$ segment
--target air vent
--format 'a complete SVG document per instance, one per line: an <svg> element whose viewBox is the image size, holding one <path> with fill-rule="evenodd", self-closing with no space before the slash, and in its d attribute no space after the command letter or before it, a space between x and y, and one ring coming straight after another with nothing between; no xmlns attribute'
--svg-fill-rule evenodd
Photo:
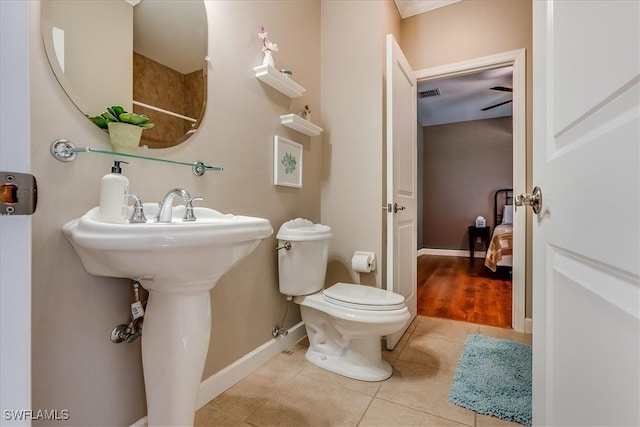
<svg viewBox="0 0 640 427"><path fill-rule="evenodd" d="M423 98L433 97L440 96L440 92L438 88L429 90L426 91L418 92L418 97L422 99Z"/></svg>

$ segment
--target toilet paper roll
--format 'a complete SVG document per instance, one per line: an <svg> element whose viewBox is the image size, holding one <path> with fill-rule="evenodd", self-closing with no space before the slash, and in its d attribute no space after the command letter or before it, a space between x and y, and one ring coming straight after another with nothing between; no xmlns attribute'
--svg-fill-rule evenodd
<svg viewBox="0 0 640 427"><path fill-rule="evenodd" d="M375 253L369 252L356 251L352 258L352 269L357 272L368 273L375 270Z"/></svg>

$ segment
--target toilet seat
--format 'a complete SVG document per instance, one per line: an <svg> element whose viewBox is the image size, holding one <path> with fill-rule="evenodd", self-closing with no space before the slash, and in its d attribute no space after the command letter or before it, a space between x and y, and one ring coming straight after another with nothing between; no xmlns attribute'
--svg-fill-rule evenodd
<svg viewBox="0 0 640 427"><path fill-rule="evenodd" d="M405 307L405 300L403 296L386 290L368 286L338 282L322 292L325 301L339 306L362 310L373 310L377 311L396 310L401 309Z"/></svg>

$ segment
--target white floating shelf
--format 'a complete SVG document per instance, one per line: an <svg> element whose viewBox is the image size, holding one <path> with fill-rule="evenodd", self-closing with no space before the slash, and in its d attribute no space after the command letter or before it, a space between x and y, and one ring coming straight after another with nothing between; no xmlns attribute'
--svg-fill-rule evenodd
<svg viewBox="0 0 640 427"><path fill-rule="evenodd" d="M292 79L279 71L272 66L267 64L254 67L254 70L257 78L284 94L292 98L299 97L307 90L301 86Z"/></svg>
<svg viewBox="0 0 640 427"><path fill-rule="evenodd" d="M323 129L307 120L306 120L295 114L289 114L280 116L281 124L309 136L316 136L320 134L323 130Z"/></svg>

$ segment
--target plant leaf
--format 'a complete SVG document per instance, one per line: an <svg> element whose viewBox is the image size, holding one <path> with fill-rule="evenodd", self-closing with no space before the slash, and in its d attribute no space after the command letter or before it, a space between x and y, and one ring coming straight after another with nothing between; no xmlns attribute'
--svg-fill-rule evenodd
<svg viewBox="0 0 640 427"><path fill-rule="evenodd" d="M114 116L119 117L120 115L121 114L126 113L126 112L123 107L122 107L118 105L113 105L110 110L108 109Z"/></svg>
<svg viewBox="0 0 640 427"><path fill-rule="evenodd" d="M107 121L104 117L100 116L94 116L92 117L88 117L88 119L94 123L94 124L103 129L107 129L108 128Z"/></svg>
<svg viewBox="0 0 640 427"><path fill-rule="evenodd" d="M121 121L109 111L107 111L102 114L102 116L109 122L116 122Z"/></svg>
<svg viewBox="0 0 640 427"><path fill-rule="evenodd" d="M127 113L125 112L119 116L120 121L131 124L138 125L142 124L148 121L149 120L147 116L134 113Z"/></svg>

